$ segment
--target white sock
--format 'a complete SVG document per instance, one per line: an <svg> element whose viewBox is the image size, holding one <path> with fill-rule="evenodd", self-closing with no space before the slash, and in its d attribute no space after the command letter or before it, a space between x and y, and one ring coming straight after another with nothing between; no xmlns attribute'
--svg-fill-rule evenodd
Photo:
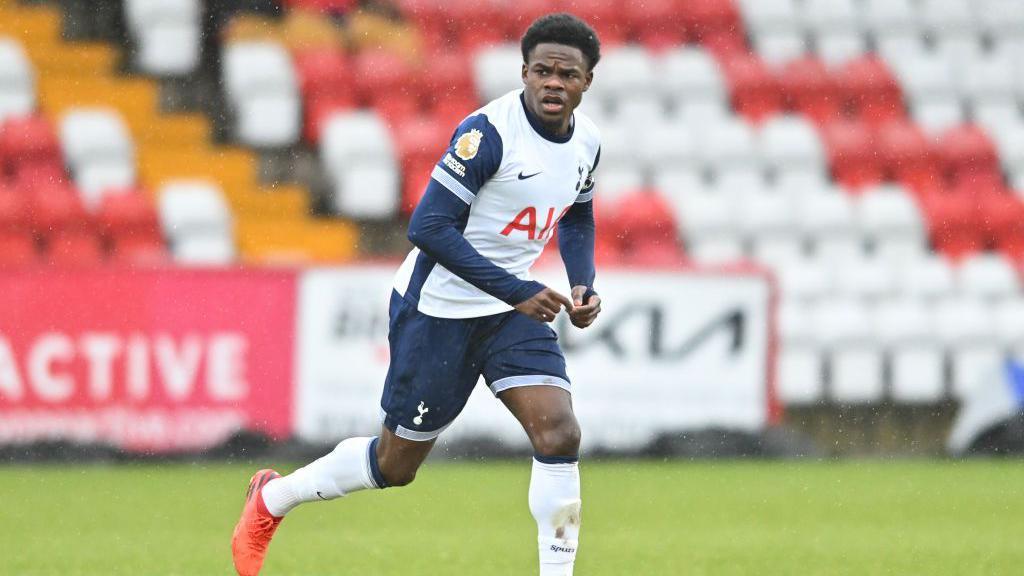
<svg viewBox="0 0 1024 576"><path fill-rule="evenodd" d="M361 437L347 439L338 444L332 452L286 476L272 480L265 485L262 491L263 501L272 516L281 517L303 502L334 499L356 491L383 487L375 479L376 458L375 454L376 438Z"/></svg>
<svg viewBox="0 0 1024 576"><path fill-rule="evenodd" d="M580 485L578 462L547 464L534 459L529 494L529 506L538 526L540 576L572 576L578 542L581 514Z"/></svg>

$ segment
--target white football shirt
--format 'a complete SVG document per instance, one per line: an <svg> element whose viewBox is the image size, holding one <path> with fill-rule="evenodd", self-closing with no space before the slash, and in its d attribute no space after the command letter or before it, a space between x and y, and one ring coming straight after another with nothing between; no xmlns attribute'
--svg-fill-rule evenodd
<svg viewBox="0 0 1024 576"><path fill-rule="evenodd" d="M593 190L593 173L599 160L600 136L594 122L575 110L569 134L558 138L545 130L526 109L522 89L518 89L494 100L467 117L455 131L448 149L433 170L431 178L470 206L463 234L472 247L491 262L523 280L530 280L530 269L554 233L558 221L574 203L591 201ZM509 305L479 289L449 271L418 249L413 249L396 274L394 288L403 296L412 295L422 313L441 318L471 318L501 313L512 309Z"/></svg>

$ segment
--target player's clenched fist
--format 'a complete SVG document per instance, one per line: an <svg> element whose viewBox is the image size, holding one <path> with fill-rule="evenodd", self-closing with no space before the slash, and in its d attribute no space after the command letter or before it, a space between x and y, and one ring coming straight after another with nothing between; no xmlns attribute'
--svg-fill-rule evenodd
<svg viewBox="0 0 1024 576"><path fill-rule="evenodd" d="M569 316L572 324L578 328L585 328L592 324L601 310L601 298L596 294L592 293L585 303L584 298L588 288L584 286L576 286L572 288L573 307L569 312Z"/></svg>
<svg viewBox="0 0 1024 576"><path fill-rule="evenodd" d="M541 322L552 322L563 307L571 313L573 306L572 302L568 298L549 288L545 288L531 298L515 306L517 311Z"/></svg>

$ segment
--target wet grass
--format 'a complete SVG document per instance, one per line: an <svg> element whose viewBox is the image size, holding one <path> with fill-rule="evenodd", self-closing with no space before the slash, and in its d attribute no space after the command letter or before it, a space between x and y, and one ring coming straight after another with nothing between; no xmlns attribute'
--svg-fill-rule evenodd
<svg viewBox="0 0 1024 576"><path fill-rule="evenodd" d="M843 462L624 462L584 462L583 530L577 576L667 575L1020 574L1024 561L1024 462L863 461ZM229 539L252 467L220 465L0 467L0 575L179 575L231 574ZM357 574L362 576L471 575L535 575L535 527L526 507L529 462L489 464L429 463L412 486L300 507L286 520L272 546L264 574Z"/></svg>

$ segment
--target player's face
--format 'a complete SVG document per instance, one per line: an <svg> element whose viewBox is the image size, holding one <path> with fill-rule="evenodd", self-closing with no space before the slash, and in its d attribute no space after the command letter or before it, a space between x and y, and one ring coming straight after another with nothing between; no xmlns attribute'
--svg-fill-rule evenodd
<svg viewBox="0 0 1024 576"><path fill-rule="evenodd" d="M579 48L553 43L541 43L536 46L529 55L528 61L522 66L522 78L525 85L525 100L529 109L547 127L557 134L565 134L568 130L573 110L580 104L583 92L589 88L593 76L582 53Z"/></svg>

